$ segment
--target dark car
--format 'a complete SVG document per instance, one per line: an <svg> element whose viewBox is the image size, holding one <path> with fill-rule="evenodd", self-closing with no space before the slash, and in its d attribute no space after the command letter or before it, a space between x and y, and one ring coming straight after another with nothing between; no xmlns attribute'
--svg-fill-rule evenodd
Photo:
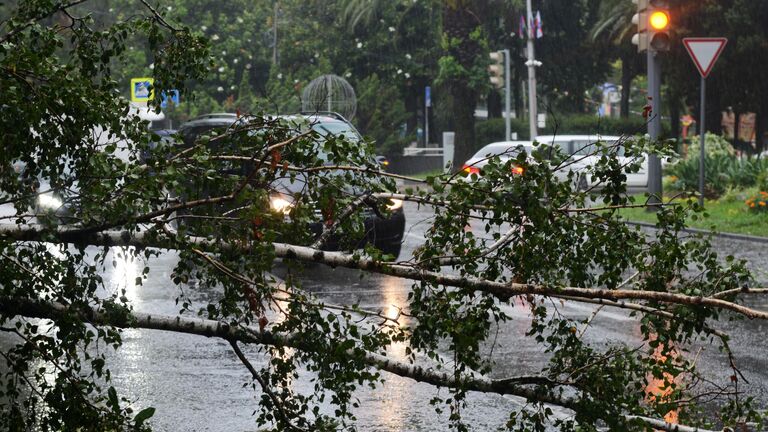
<svg viewBox="0 0 768 432"><path fill-rule="evenodd" d="M353 245L359 248L369 243L383 252L396 258L400 252L405 226L405 218L402 207L402 201L392 200L387 207L388 211L384 214L369 206L364 208L364 237ZM343 116L333 113L302 114L273 117L304 123L323 136L330 134L344 137L353 142L362 142L362 138L358 131ZM178 131L187 146L192 145L201 134L209 134L213 131L222 131L233 126L239 119L236 114L221 113L205 115L194 119L182 125ZM277 190L270 196L270 205L274 211L287 213L293 204L292 197L306 187L306 183L298 179L280 179L272 186ZM323 248L327 250L338 250L343 246L348 246L348 242L337 236L331 236L324 244ZM324 225L322 216L318 210L316 214L317 221L310 224L309 229L316 237L321 235ZM248 167L241 165L233 165L226 169L227 173L244 176L248 174ZM321 159L325 159L323 154L319 154Z"/></svg>

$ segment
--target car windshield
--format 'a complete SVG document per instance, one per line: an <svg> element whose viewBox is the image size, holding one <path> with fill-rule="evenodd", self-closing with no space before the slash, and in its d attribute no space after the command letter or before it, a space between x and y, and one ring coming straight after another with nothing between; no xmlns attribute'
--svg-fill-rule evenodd
<svg viewBox="0 0 768 432"><path fill-rule="evenodd" d="M594 140L577 140L573 142L573 146L572 150L573 154L580 155L592 155L596 153L598 149L597 144ZM617 141L615 140L602 140L598 142L600 142L604 148L609 147L616 145ZM623 146L619 146L617 150L617 156L624 156L624 150Z"/></svg>
<svg viewBox="0 0 768 432"><path fill-rule="evenodd" d="M361 142L360 155L367 155L366 147L362 144L362 139L353 126L346 122L334 119L297 116L290 116L286 118L290 127L294 127L299 131L306 130L310 128L321 136L316 140L317 148L317 155L320 160L327 162L331 159L327 153L322 149L322 144L328 135L341 136L352 142ZM184 141L187 146L191 146L200 135L205 134L209 134L216 135L225 133L230 126L216 125L207 124L193 127L182 128L182 134ZM216 143L219 148L225 148L230 142L230 140L221 140ZM258 134L260 131L251 131L252 134Z"/></svg>
<svg viewBox="0 0 768 432"><path fill-rule="evenodd" d="M496 156L513 157L524 150L526 150L524 145L520 145L498 144L492 144L484 147L477 152L472 158L486 158Z"/></svg>
<svg viewBox="0 0 768 432"><path fill-rule="evenodd" d="M355 142L360 141L360 138L357 132L348 124L344 122L332 120L320 121L312 122L312 129L324 136L330 134L343 136L349 140Z"/></svg>

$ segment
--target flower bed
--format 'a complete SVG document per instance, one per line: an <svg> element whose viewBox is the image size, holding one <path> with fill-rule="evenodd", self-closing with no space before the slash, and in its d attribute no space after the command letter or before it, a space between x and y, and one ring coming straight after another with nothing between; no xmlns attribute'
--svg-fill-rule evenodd
<svg viewBox="0 0 768 432"><path fill-rule="evenodd" d="M745 201L746 205L749 207L750 211L757 212L768 212L768 192L764 191L760 191L757 195L750 198Z"/></svg>

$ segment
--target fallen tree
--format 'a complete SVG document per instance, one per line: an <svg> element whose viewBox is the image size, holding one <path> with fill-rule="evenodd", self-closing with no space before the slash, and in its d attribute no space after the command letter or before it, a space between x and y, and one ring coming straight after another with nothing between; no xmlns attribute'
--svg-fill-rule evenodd
<svg viewBox="0 0 768 432"><path fill-rule="evenodd" d="M230 342L242 361L248 366L248 361L237 347L238 343L267 345L294 348L307 351L315 349L312 345L294 343L295 336L276 334L261 328L246 327L241 325L231 325L217 321L177 316L160 316L123 310L119 313L88 308L75 310L71 307L60 304L25 301L21 302L5 298L0 307L3 313L51 320L55 322L74 312L93 325L158 330L224 339ZM526 399L533 400L578 411L580 401L563 395L555 390L560 387L567 387L574 384L566 382L557 382L542 376L524 376L499 379L491 379L472 372L460 377L432 368L394 360L382 355L368 352L364 354L364 362L372 367L404 377L442 387L462 386L470 391L511 395ZM711 432L700 428L692 428L646 417L627 415L625 419L661 430L683 432L691 431ZM353 358L356 354L350 350L347 354ZM249 367L257 378L259 374ZM286 415L284 421L290 421L290 417Z"/></svg>
<svg viewBox="0 0 768 432"><path fill-rule="evenodd" d="M717 258L705 236L689 236L683 232L686 218L702 211L695 203L657 206L657 231L651 234L625 224L618 210L645 205L627 196L624 181L646 152L665 153L664 146L639 139L595 146L596 163L588 171L603 187L583 192L554 175L577 161L548 147L532 153L490 157L481 178L460 179L456 174L429 178L420 190L399 190L393 175L381 172L363 142L318 133L282 117L249 115L188 145L159 140L129 110L110 78L110 63L123 54L128 33L145 32L156 55L155 91L184 87L184 78L199 76L206 67L206 43L143 2L143 13L103 31L93 30L90 19L77 17L75 5L33 1L17 9L0 34L0 127L8 131L1 140L0 205L13 208L0 217L0 337L4 337L0 381L0 427L11 429L148 429L151 407L136 413L111 385L108 357L99 347L120 348L122 327L157 329L226 339L263 394L256 423L282 430L333 430L354 428L354 396L357 386L379 384L385 371L449 389L450 396L435 403L448 405L453 428L467 430L460 415L470 391L510 394L526 399L529 409L510 412L506 429L527 431L547 426L567 430L641 430L651 428L682 430L711 425L730 426L763 421L752 400L740 392L737 359L730 355L731 384L714 389L698 389L696 366L683 349L699 339L713 340L729 353L728 336L715 327L721 314L766 320L768 313L739 303L739 296L767 293L755 287L743 261ZM304 290L294 277L278 284L270 274L277 258L296 271L309 262L395 276L414 281L401 320L351 305L331 304ZM105 294L101 275L111 248L127 247L121 252L153 261L161 249L175 250L181 256L167 283L178 285L182 315L159 317L134 312L123 293ZM387 218L394 199L435 208L423 246L400 261L370 247L359 249L368 217ZM494 365L482 352L493 343L492 332L512 319L503 308L514 301L530 310L528 336L549 356L539 374L494 379ZM558 309L558 302L583 302L609 308L625 309L637 315L641 344L593 345L582 336L593 320L577 319ZM195 310L183 297L190 281L218 296ZM257 370L238 346L242 343L264 344L267 366ZM284 181L300 181L303 187L287 196L290 206L271 208L271 199ZM64 34L69 40L68 55L40 61L40 41L52 53ZM299 393L289 383L306 369L317 382L313 392ZM718 415L700 416L694 404L705 393L723 409ZM382 354L395 343L407 346L406 361L395 361ZM673 410L688 426L669 425L661 418ZM550 404L569 409L568 419L551 416ZM332 417L312 408L331 403L337 414ZM619 150L636 157L629 164L616 158ZM322 250L333 238L341 251ZM51 16L65 17L65 26L48 20ZM510 175L512 167L523 167L525 175ZM70 77L85 76L85 88ZM136 284L150 277L148 266ZM321 225L319 236L309 228Z"/></svg>

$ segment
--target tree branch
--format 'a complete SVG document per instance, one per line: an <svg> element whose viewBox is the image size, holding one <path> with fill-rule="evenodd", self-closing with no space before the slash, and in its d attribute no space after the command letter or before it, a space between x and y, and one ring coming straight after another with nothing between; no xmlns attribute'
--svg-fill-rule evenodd
<svg viewBox="0 0 768 432"><path fill-rule="evenodd" d="M231 343L235 349L237 341L245 343L288 347L310 352L314 347L296 343L296 338L289 334L281 334L204 319L178 316L159 316L125 310L123 314L106 313L96 309L84 307L77 309L59 303L0 298L0 312L7 315L18 315L32 318L49 319L55 321L73 313L79 314L91 324L99 326L106 325L115 327L159 330L225 339ZM565 396L555 389L546 389L541 387L562 386L544 377L524 377L495 380L478 374L471 374L457 378L454 374L399 361L375 353L365 352L364 361L370 366L407 378L441 387L459 387L472 391L522 397L528 400L560 406L572 410L577 409L580 401L575 398ZM655 428L667 431L692 432L715 432L667 423L661 420L627 414L624 418L639 420ZM540 386L531 389L527 384ZM252 366L248 369L252 374L255 370ZM349 350L348 354L353 355L354 350Z"/></svg>
<svg viewBox="0 0 768 432"><path fill-rule="evenodd" d="M237 341L233 339L229 339L228 341L236 355L239 359L252 375L253 379L257 381L264 392L269 396L276 408L282 421L288 426L290 430L302 431L305 430L296 426L290 421L290 418L287 414L281 402L271 390L268 385L261 377L244 354L237 344Z"/></svg>
<svg viewBox="0 0 768 432"><path fill-rule="evenodd" d="M506 302L513 297L530 294L556 298L620 300L641 300L693 306L700 306L731 311L752 319L768 320L768 312L755 309L717 298L689 295L658 291L568 287L497 281L443 273L403 264L392 264L353 254L325 251L309 247L273 242L274 252L277 257L318 263L330 266L364 270L381 274L484 292ZM10 238L17 241L39 241L73 243L82 245L151 247L177 249L181 244L152 238L153 231L137 233L112 231L90 233L79 230L62 229L47 231L34 227L0 226L0 238ZM185 247L192 245L202 248L248 251L246 245L214 241L200 237L188 236Z"/></svg>

